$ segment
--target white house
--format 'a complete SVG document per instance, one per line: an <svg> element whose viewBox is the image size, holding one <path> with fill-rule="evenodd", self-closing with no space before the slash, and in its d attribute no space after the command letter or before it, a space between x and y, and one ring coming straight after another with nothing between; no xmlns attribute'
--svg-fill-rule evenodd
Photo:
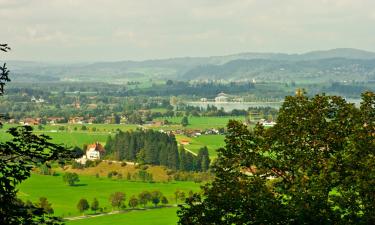
<svg viewBox="0 0 375 225"><path fill-rule="evenodd" d="M216 98L215 97L215 102L228 102L228 97L225 93L221 92L221 94L220 92Z"/></svg>
<svg viewBox="0 0 375 225"><path fill-rule="evenodd" d="M82 156L82 158L75 160L78 162L82 164L85 164L87 160L96 160L101 159L101 157L105 154L105 150L103 146L98 142L95 143L87 146L87 147L85 155Z"/></svg>

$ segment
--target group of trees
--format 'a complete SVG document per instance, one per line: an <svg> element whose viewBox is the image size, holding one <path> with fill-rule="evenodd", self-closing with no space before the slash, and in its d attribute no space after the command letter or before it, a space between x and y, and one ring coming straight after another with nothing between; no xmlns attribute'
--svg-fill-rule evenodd
<svg viewBox="0 0 375 225"><path fill-rule="evenodd" d="M107 153L116 160L124 160L135 161L140 164L161 165L174 170L195 171L207 171L209 167L210 162L208 154L208 149L205 147L199 150L197 157L190 152L186 152L182 146L179 152L174 135L171 135L151 130L137 130L135 131L131 131L123 132L121 131L113 138L109 135L105 148Z"/></svg>
<svg viewBox="0 0 375 225"><path fill-rule="evenodd" d="M53 160L57 160L62 164L64 159L72 158L71 151L62 146L51 143L50 138L44 135L36 135L32 133L32 128L28 126L10 128L7 132L11 135L11 140L4 142L0 142L0 224L12 224L16 225L23 224L60 224L60 219L52 216L46 215L51 212L48 208L48 203L42 199L40 204L35 204L25 203L17 197L17 185L24 181L30 176L34 165L40 165ZM9 72L5 64L0 67L0 97L4 92L4 85L10 81L9 77ZM5 52L11 49L5 44L0 44L0 51Z"/></svg>
<svg viewBox="0 0 375 225"><path fill-rule="evenodd" d="M137 195L132 195L129 199L127 204L130 208L134 209L140 206L146 207L150 203L157 207L160 203L166 205L169 203L167 197L163 193L158 190L150 191L143 191ZM126 208L126 194L122 192L113 192L109 197L109 202L113 210L116 209L118 210ZM77 204L77 208L79 212L83 213L90 209L95 213L99 210L103 211L103 208L100 207L99 201L95 197L90 205L87 199L81 198ZM180 200L185 200L183 197L185 196L183 192L178 192L179 194L178 196Z"/></svg>
<svg viewBox="0 0 375 225"><path fill-rule="evenodd" d="M196 195L186 201L187 205L181 207L179 214L180 219L179 224L302 224L375 224L375 140L375 94L371 92L362 93L362 100L360 108L356 108L354 104L348 103L341 97L320 95L310 98L301 93L294 97L287 97L279 112L277 123L273 128L265 129L259 125L253 131L238 121L230 121L228 125L228 134L226 138L226 147L219 150L217 160L212 167L215 177L213 182L204 186L202 196Z"/></svg>

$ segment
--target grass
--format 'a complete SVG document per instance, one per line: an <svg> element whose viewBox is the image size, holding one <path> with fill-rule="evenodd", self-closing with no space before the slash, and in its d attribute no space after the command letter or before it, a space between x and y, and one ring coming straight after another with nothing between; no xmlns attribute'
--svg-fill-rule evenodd
<svg viewBox="0 0 375 225"><path fill-rule="evenodd" d="M112 209L108 200L110 195L115 192L120 191L125 193L128 200L132 195L136 195L145 190L151 191L156 190L160 190L168 199L171 204L175 204L174 193L177 189L187 193L191 190L195 192L199 191L199 184L191 182L152 183L137 182L133 182L122 180L114 180L106 178L96 178L93 176L80 176L80 182L75 186L69 186L62 182L62 176L50 176L34 174L19 186L19 197L24 200L30 200L35 203L40 197L46 197L53 207L55 211L55 215L66 217L80 215L76 207L78 201L82 198L86 198L91 203L93 198L97 198L100 204L100 207L104 207L107 211L111 211Z"/></svg>
<svg viewBox="0 0 375 225"><path fill-rule="evenodd" d="M242 116L232 116L234 117L228 116L225 116L221 117L188 117L189 125L185 128L190 129L202 129L219 128L226 127L227 123L232 119L236 120L240 120L244 121L246 117ZM182 117L165 117L167 118L162 118L163 121L165 119L173 123L179 124L181 123Z"/></svg>
<svg viewBox="0 0 375 225"><path fill-rule="evenodd" d="M66 222L67 225L89 225L93 224L102 225L127 224L136 225L176 225L178 220L176 213L177 208L159 208L161 209L132 211L127 213L121 214L109 215L97 217Z"/></svg>
<svg viewBox="0 0 375 225"><path fill-rule="evenodd" d="M212 158L216 158L217 156L217 149L225 146L225 136L223 135L203 135L196 137L190 138L183 135L179 135L177 136L176 137L177 141L179 141L183 139L185 140L189 140L190 142L189 144L185 146L185 148L194 152L197 153L201 147L205 146L208 148L209 152L209 156Z"/></svg>

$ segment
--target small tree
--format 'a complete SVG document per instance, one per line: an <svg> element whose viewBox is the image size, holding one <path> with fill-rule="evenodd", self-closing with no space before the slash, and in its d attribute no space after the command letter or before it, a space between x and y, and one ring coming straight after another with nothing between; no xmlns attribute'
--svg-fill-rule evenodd
<svg viewBox="0 0 375 225"><path fill-rule="evenodd" d="M36 205L37 207L42 208L44 213L49 214L53 214L54 212L53 207L52 209L52 204L48 202L47 198L45 197L40 197L39 201Z"/></svg>
<svg viewBox="0 0 375 225"><path fill-rule="evenodd" d="M80 199L77 205L77 209L83 214L84 214L84 211L88 210L90 207L88 201L86 199L82 198L83 199Z"/></svg>
<svg viewBox="0 0 375 225"><path fill-rule="evenodd" d="M94 211L95 214L96 212L99 208L99 203L97 199L95 198L94 198L92 203L91 206L91 210Z"/></svg>
<svg viewBox="0 0 375 225"><path fill-rule="evenodd" d="M157 190L155 192L154 190L151 194L151 200L155 207L157 207L157 206L160 202L162 196L163 196L161 192Z"/></svg>
<svg viewBox="0 0 375 225"><path fill-rule="evenodd" d="M140 193L138 197L139 197L139 203L143 205L145 207L147 203L151 200L151 196L150 192L146 191L144 191Z"/></svg>
<svg viewBox="0 0 375 225"><path fill-rule="evenodd" d="M185 127L189 124L188 120L188 117L186 116L184 116L181 121L181 125L184 127Z"/></svg>
<svg viewBox="0 0 375 225"><path fill-rule="evenodd" d="M161 199L161 203L164 205L168 204L168 198L167 200L166 196L162 196Z"/></svg>
<svg viewBox="0 0 375 225"><path fill-rule="evenodd" d="M174 192L176 204L178 203L180 192L180 190L177 190Z"/></svg>
<svg viewBox="0 0 375 225"><path fill-rule="evenodd" d="M110 197L110 199L109 199L112 206L113 207L115 207L119 209L120 208L124 206L123 202L125 201L126 197L126 195L122 192L117 192L113 193Z"/></svg>
<svg viewBox="0 0 375 225"><path fill-rule="evenodd" d="M71 186L75 185L75 183L80 181L79 178L78 174L76 173L72 173L68 172L63 175L63 180L66 184L67 182L69 186Z"/></svg>
<svg viewBox="0 0 375 225"><path fill-rule="evenodd" d="M185 192L181 191L181 193L180 191L178 196L179 200L184 201L185 201L186 197L186 196Z"/></svg>
<svg viewBox="0 0 375 225"><path fill-rule="evenodd" d="M129 200L129 204L128 202L129 207L133 208L133 209L137 207L139 203L137 197L133 195Z"/></svg>

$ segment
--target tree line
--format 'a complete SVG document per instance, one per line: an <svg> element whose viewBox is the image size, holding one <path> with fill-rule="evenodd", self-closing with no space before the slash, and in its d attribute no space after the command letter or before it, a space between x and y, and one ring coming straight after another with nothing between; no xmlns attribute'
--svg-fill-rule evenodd
<svg viewBox="0 0 375 225"><path fill-rule="evenodd" d="M105 147L107 156L115 160L119 161L123 160L136 162L140 164L161 165L173 170L196 171L207 171L209 168L210 161L207 147L201 148L196 156L190 152L186 151L181 145L179 150L177 144L174 134L173 135L152 130L138 130L134 131L128 131L124 132L120 131L113 137L109 136Z"/></svg>

